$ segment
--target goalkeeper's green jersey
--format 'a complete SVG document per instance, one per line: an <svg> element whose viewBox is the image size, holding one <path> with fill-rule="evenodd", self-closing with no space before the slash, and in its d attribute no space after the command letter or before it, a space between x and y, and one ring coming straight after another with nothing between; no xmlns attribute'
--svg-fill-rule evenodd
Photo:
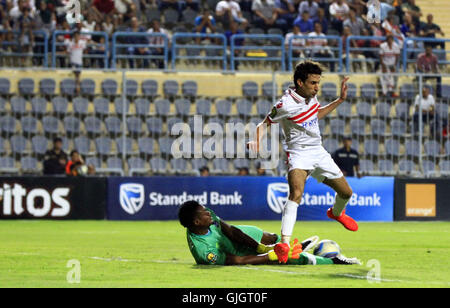
<svg viewBox="0 0 450 308"><path fill-rule="evenodd" d="M257 254L255 250L232 242L227 236L223 234L220 225L220 218L216 216L212 210L207 209L211 214L214 223L209 228L208 234L203 235L194 234L187 229L187 239L190 250L197 264L208 264L225 265L226 256L227 254L240 256L253 255ZM237 225L239 226L235 226L259 243L261 241L263 234L262 230L254 226Z"/></svg>

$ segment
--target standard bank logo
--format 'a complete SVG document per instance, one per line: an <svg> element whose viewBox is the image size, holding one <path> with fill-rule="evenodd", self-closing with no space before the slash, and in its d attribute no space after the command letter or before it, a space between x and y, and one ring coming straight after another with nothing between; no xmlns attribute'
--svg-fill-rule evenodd
<svg viewBox="0 0 450 308"><path fill-rule="evenodd" d="M286 183L272 183L268 185L267 192L267 200L268 204L272 211L276 213L281 214L282 213L284 204L288 198L289 192L289 185Z"/></svg>
<svg viewBox="0 0 450 308"><path fill-rule="evenodd" d="M120 204L124 211L131 215L135 214L143 207L144 203L144 187L142 184L132 183L120 184L120 191L119 196Z"/></svg>

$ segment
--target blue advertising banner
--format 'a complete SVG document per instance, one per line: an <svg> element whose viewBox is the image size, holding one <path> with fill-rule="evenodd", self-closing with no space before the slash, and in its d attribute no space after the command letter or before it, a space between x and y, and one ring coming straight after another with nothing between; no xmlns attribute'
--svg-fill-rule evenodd
<svg viewBox="0 0 450 308"><path fill-rule="evenodd" d="M152 177L144 178L110 177L108 183L107 218L113 220L168 220L177 219L178 208L183 202L193 199L210 208L219 216L225 220L280 220L284 202L287 198L289 190L286 179L281 177ZM394 178L388 177L365 177L360 179L354 178L347 179L354 193L347 207L347 213L359 221L393 221L394 189ZM311 178L307 181L305 191L298 212L298 220L327 220L326 210L333 205L335 193L331 188Z"/></svg>

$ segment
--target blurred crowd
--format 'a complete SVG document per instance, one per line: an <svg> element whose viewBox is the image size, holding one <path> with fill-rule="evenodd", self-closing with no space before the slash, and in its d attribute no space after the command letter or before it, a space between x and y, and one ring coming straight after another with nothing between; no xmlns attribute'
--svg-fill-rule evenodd
<svg viewBox="0 0 450 308"><path fill-rule="evenodd" d="M400 47L406 37L418 37L437 38L445 36L440 27L434 23L432 14L425 16L413 0L320 0L238 0L234 1L196 0L94 0L80 1L81 23L74 23L74 19L68 17L66 4L74 0L0 0L0 52L42 53L42 46L34 43L39 39L32 30L42 30L50 34L55 30L76 30L80 32L99 31L106 32L111 40L111 34L116 31L145 32L161 32L169 35L179 30L201 33L224 33L228 39L235 33L255 33L256 28L268 33L277 33L272 29L278 29L286 36L302 34L315 36L334 35L345 37L351 35L374 36L392 35ZM316 39L306 41L297 39L293 41L293 46L311 45L311 53L305 56L328 57L330 52L327 48L327 40ZM103 37L83 35L81 39L86 40L89 46L86 51L92 54L103 53ZM382 42L374 40L361 40L351 43L356 47L378 47ZM158 44L156 37L149 38L141 37L134 40L137 44ZM129 52L136 55L149 55L149 50L145 48L135 48ZM432 44L434 48L446 49L444 41ZM91 65L100 67L105 63L96 60ZM379 57L365 51L364 58ZM43 64L37 56L33 61L35 65ZM59 40L71 39L69 34ZM129 61L130 68L134 67L133 61ZM351 55L358 58L358 52ZM14 41L19 44L7 44ZM300 48L296 54L301 55ZM168 9L173 14L167 14Z"/></svg>

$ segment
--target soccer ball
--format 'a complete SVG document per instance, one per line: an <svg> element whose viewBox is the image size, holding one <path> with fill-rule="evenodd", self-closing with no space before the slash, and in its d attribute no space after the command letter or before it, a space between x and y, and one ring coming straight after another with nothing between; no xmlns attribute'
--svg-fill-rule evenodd
<svg viewBox="0 0 450 308"><path fill-rule="evenodd" d="M88 172L88 167L86 165L82 165L78 167L77 166L76 172L77 170L77 175L80 176L86 176Z"/></svg>
<svg viewBox="0 0 450 308"><path fill-rule="evenodd" d="M341 250L338 244L335 242L331 240L321 240L314 249L313 253L315 255L327 258L333 258L341 254Z"/></svg>

